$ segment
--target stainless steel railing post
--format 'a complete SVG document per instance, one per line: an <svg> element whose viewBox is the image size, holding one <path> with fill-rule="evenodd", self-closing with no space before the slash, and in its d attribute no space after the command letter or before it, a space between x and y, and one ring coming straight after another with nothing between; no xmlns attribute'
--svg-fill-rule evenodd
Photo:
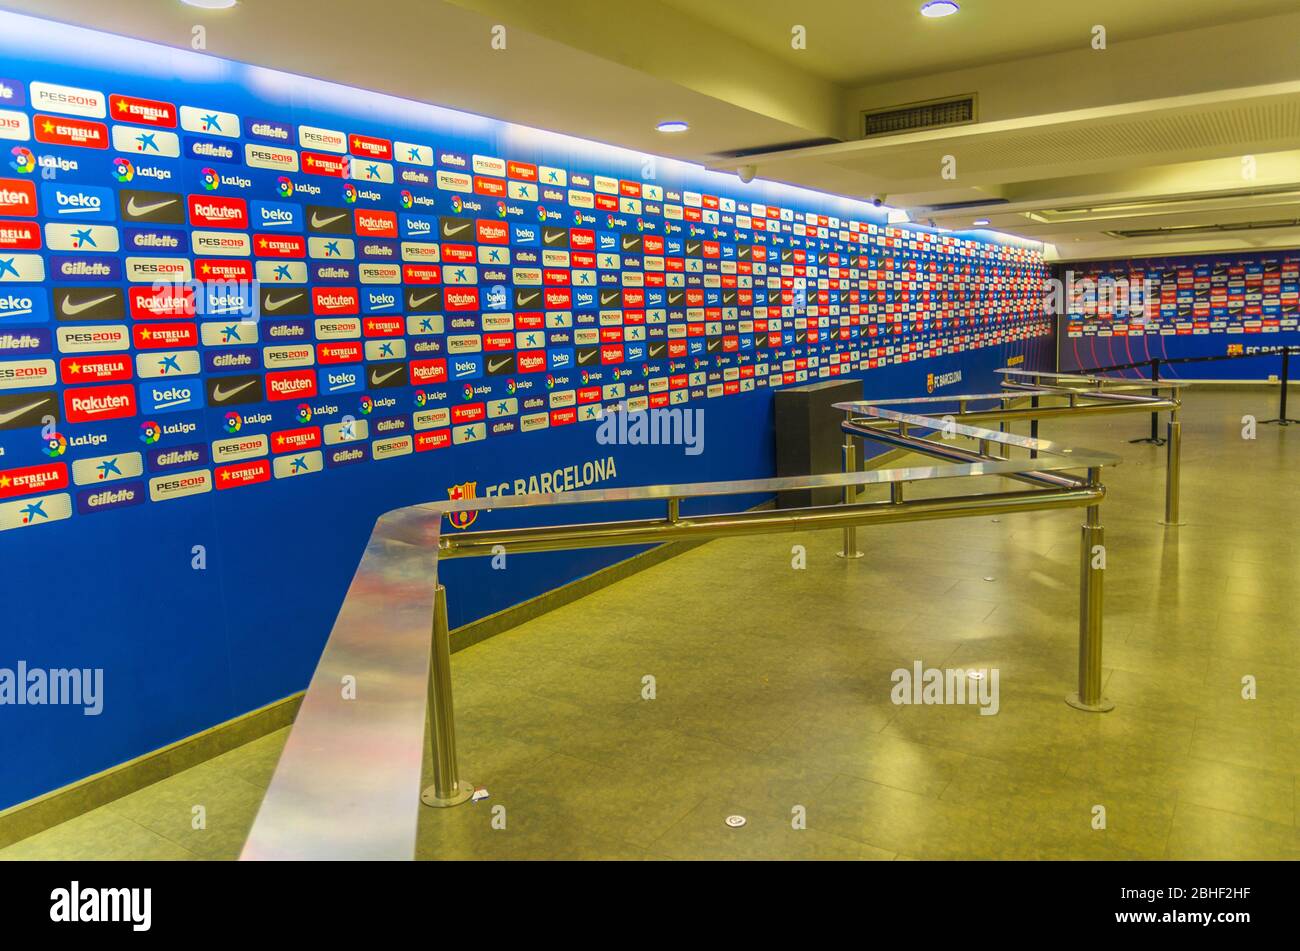
<svg viewBox="0 0 1300 951"><path fill-rule="evenodd" d="M900 481L894 481L890 483L890 501L895 504L903 502L903 483ZM900 436L905 437L909 435L909 425L904 421L900 421L898 427L898 432Z"/></svg>
<svg viewBox="0 0 1300 951"><path fill-rule="evenodd" d="M1107 552L1104 545L1104 532L1100 520L1100 505L1091 505L1086 508L1086 519L1081 528L1078 691L1066 698L1068 705L1087 712L1107 712L1114 709L1114 704L1102 697L1102 667L1104 580ZM1094 487L1099 484L1099 470L1088 469L1089 485Z"/></svg>
<svg viewBox="0 0 1300 951"><path fill-rule="evenodd" d="M855 525L847 525L843 530L842 550L836 556L848 559L854 559L864 557L863 552L857 549L856 534L857 530ZM856 447L852 435L846 432L843 448L843 468L846 475L857 471L856 454ZM846 484L843 489L843 502L846 506L855 502L856 486ZM850 419L852 414L846 414Z"/></svg>
<svg viewBox="0 0 1300 951"><path fill-rule="evenodd" d="M470 800L474 792L474 784L458 777L451 672L449 630L445 587L439 583L436 587L430 654L426 727L430 739L434 778L434 784L423 791L421 799L426 805L440 807L454 806Z"/></svg>
<svg viewBox="0 0 1300 951"><path fill-rule="evenodd" d="M1180 475L1181 453L1181 425L1176 412L1171 412L1167 432L1167 463L1165 512L1164 525L1175 526L1180 524Z"/></svg>

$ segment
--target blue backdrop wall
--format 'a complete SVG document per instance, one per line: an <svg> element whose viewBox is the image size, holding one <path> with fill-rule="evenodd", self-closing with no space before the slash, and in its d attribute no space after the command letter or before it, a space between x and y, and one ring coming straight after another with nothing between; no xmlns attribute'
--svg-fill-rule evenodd
<svg viewBox="0 0 1300 951"><path fill-rule="evenodd" d="M1280 356L1248 356L1262 349L1300 346L1300 251L1271 251L1074 263L1057 267L1054 276L1071 292L1059 339L1061 368L1069 370L1108 366L1158 359L1245 354L1241 359L1174 364L1161 367L1161 376L1169 379L1262 380L1279 373ZM1100 279L1122 282L1132 292L1118 300L1103 293ZM1146 368L1129 373L1150 373Z"/></svg>
<svg viewBox="0 0 1300 951"><path fill-rule="evenodd" d="M752 184L686 164L201 55L0 13L0 705L0 807L19 802L304 688L376 517L392 508L460 493L758 477L774 472L771 389L842 375L862 375L869 396L990 387L1002 364L1046 365L1055 342L1039 298L1045 269L1034 245L891 226L868 204L755 180ZM464 624L607 565L629 551L520 556L506 573L474 560L447 565L453 625ZM600 444L597 420L615 408L703 410L703 448ZM103 669L103 711L89 717L80 706L17 705L13 676L19 667ZM519 514L488 513L474 527L503 527ZM572 518L610 517L612 513L570 510Z"/></svg>

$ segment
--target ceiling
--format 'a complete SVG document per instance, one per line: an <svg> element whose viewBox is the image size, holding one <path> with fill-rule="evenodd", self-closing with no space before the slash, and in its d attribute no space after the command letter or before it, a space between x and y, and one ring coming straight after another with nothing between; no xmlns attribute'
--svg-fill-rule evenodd
<svg viewBox="0 0 1300 951"><path fill-rule="evenodd" d="M664 0L665 5L705 20L714 30L734 34L769 54L836 83L849 86L997 63L1088 46L1094 25L1105 25L1109 42L1119 42L1188 29L1296 11L1297 0L1089 0L1085 4L1036 0L960 0L961 13L938 20L917 16L920 0L822 0L794 3L789 0ZM797 23L807 29L807 50L791 48L791 27Z"/></svg>
<svg viewBox="0 0 1300 951"><path fill-rule="evenodd" d="M1061 258L1076 259L1300 245L1300 1L1286 0L1090 0L1086 5L1025 0L961 0L961 13L938 21L917 15L921 0L444 0L375 0L364 17L345 0L243 0L231 11L204 11L170 0L0 0L0 7L187 48L193 24L206 26L210 53L727 169L753 164L759 176L858 197L878 195L916 220L961 230L986 217L996 229L1046 242ZM974 123L862 140L862 111L956 95L975 97ZM690 121L688 134L664 137L653 126L667 117ZM807 49L791 48L791 27L806 27ZM490 48L496 26L506 27L507 49ZM1106 50L1090 44L1097 23L1106 27ZM956 177L940 174L945 155L955 159Z"/></svg>

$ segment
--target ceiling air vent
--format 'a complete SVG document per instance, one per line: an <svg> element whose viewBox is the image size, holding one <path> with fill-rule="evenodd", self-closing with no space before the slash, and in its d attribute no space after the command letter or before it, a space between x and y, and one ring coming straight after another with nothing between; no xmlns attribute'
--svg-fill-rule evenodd
<svg viewBox="0 0 1300 951"><path fill-rule="evenodd" d="M972 123L976 121L976 107L975 94L958 97L916 103L863 112L863 137L872 137L899 134Z"/></svg>

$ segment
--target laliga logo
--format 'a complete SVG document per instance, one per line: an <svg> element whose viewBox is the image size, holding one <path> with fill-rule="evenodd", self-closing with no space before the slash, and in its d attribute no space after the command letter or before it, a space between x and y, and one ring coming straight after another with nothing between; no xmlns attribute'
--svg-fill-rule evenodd
<svg viewBox="0 0 1300 951"><path fill-rule="evenodd" d="M462 395L464 399L469 400L473 399L474 394L474 390L472 385L468 383L465 383L462 390Z"/></svg>
<svg viewBox="0 0 1300 951"><path fill-rule="evenodd" d="M422 408L427 404L428 400L427 394L422 390L417 390L414 395L414 400L416 408Z"/></svg>
<svg viewBox="0 0 1300 951"><path fill-rule="evenodd" d="M581 225L583 222L582 213L579 211L575 211L573 214L573 220L576 225Z"/></svg>
<svg viewBox="0 0 1300 951"><path fill-rule="evenodd" d="M220 182L218 173L210 167L206 167L201 170L201 182L204 189L209 191L213 191L217 189Z"/></svg>
<svg viewBox="0 0 1300 951"><path fill-rule="evenodd" d="M48 440L43 448L44 454L51 458L57 458L63 455L67 451L68 441L62 434L54 433Z"/></svg>
<svg viewBox="0 0 1300 951"><path fill-rule="evenodd" d="M373 410L373 401L371 397L367 396L363 396L360 401L360 411L364 416L368 416Z"/></svg>
<svg viewBox="0 0 1300 951"><path fill-rule="evenodd" d="M588 384L589 378L588 371L583 370L581 374L581 381L583 385Z"/></svg>
<svg viewBox="0 0 1300 951"><path fill-rule="evenodd" d="M141 424L140 440L147 445L152 445L158 442L161 435L161 431L159 426L156 422L148 421Z"/></svg>
<svg viewBox="0 0 1300 951"><path fill-rule="evenodd" d="M238 433L242 428L243 421L241 416L238 412L231 411L226 414L224 425L226 432L231 434Z"/></svg>
<svg viewBox="0 0 1300 951"><path fill-rule="evenodd" d="M304 403L298 406L297 411L297 417L299 421L305 423L310 421L313 415L311 407L308 404Z"/></svg>
<svg viewBox="0 0 1300 951"><path fill-rule="evenodd" d="M351 183L346 183L343 187L343 196L345 203L352 204L356 202L357 198L357 188Z"/></svg>
<svg viewBox="0 0 1300 951"><path fill-rule="evenodd" d="M498 201L496 204L497 213L499 217L503 218L507 216L507 207L505 201Z"/></svg>
<svg viewBox="0 0 1300 951"><path fill-rule="evenodd" d="M409 209L413 206L413 195L409 190L403 189L400 193L400 203L402 208Z"/></svg>
<svg viewBox="0 0 1300 951"><path fill-rule="evenodd" d="M11 167L16 171L20 173L29 173L34 170L36 163L33 153L25 147L14 147L11 151L13 158L10 163Z"/></svg>
<svg viewBox="0 0 1300 951"><path fill-rule="evenodd" d="M290 179L284 176L277 177L277 192L281 198L286 198L291 197L294 192L294 186Z"/></svg>
<svg viewBox="0 0 1300 951"><path fill-rule="evenodd" d="M135 172L132 164L129 159L122 157L114 159L113 168L113 175L116 180L121 183L130 182L134 177Z"/></svg>
<svg viewBox="0 0 1300 951"><path fill-rule="evenodd" d="M517 389L516 384L513 378L509 378L504 385L508 395L514 395Z"/></svg>
<svg viewBox="0 0 1300 951"><path fill-rule="evenodd" d="M547 374L546 378L545 383L547 390L551 390L554 388L555 382L553 375Z"/></svg>
<svg viewBox="0 0 1300 951"><path fill-rule="evenodd" d="M462 212L464 204L459 195L453 195L450 202L453 212L458 213Z"/></svg>
<svg viewBox="0 0 1300 951"><path fill-rule="evenodd" d="M539 205L537 210L538 220L541 222L548 220L549 214L548 210L543 206Z"/></svg>

